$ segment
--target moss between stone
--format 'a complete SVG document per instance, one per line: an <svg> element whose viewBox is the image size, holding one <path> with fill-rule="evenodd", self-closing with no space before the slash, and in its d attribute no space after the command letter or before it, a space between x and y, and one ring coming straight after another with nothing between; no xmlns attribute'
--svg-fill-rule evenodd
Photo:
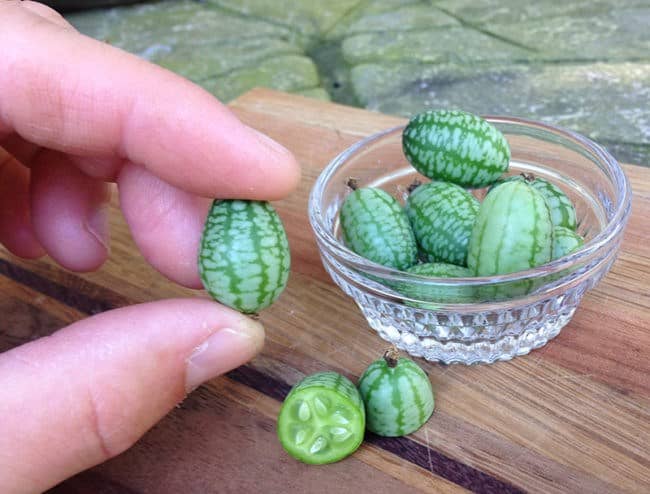
<svg viewBox="0 0 650 494"><path fill-rule="evenodd" d="M577 0L572 2L501 0L336 0L325 2L250 0L163 1L159 2L71 14L67 17L80 31L141 56L201 84L226 102L254 86L263 86L407 116L428 107L458 107L477 113L506 114L535 118L573 128L607 145L621 159L650 165L650 30L650 7L645 0Z"/></svg>

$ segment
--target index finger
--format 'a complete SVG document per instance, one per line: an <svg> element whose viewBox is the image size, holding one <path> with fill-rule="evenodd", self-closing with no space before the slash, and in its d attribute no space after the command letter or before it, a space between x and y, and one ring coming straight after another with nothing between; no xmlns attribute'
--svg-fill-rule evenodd
<svg viewBox="0 0 650 494"><path fill-rule="evenodd" d="M285 148L240 122L229 109L200 87L166 70L113 47L46 20L20 6L20 2L3 2L0 7L0 132L15 131L24 138L41 146L78 156L118 158L141 165L172 185L201 196L276 200L285 196L297 185L300 173L296 160Z"/></svg>

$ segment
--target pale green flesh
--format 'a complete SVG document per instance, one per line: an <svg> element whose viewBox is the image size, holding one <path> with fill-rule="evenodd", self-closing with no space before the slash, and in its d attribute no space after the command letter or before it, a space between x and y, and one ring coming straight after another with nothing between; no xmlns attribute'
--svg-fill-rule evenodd
<svg viewBox="0 0 650 494"><path fill-rule="evenodd" d="M409 434L420 428L429 418L433 412L434 406L434 397L429 378L420 367L411 360L406 358L400 358L394 368L389 367L384 359L377 360L370 365L359 380L359 389L366 406L366 425L369 430L381 436L395 437Z"/></svg>
<svg viewBox="0 0 650 494"><path fill-rule="evenodd" d="M552 258L557 259L573 252L579 248L584 244L584 240L578 233L571 229L560 226L555 226L553 233L553 241Z"/></svg>
<svg viewBox="0 0 650 494"><path fill-rule="evenodd" d="M349 194L343 204L340 213L341 226L344 240L347 246L356 253L365 258L382 265L403 270L416 263L417 255L417 245L406 214L397 200L381 189L371 188L360 188Z"/></svg>
<svg viewBox="0 0 650 494"><path fill-rule="evenodd" d="M207 218L202 237L199 258L199 273L204 286L212 297L222 303L243 312L250 313L256 312L272 304L279 296L286 286L290 268L290 254L288 241L281 220L273 208L268 203L256 201L230 200L214 201Z"/></svg>
<svg viewBox="0 0 650 494"><path fill-rule="evenodd" d="M460 265L466 264L468 242L480 207L479 201L471 194L457 185L444 182L432 182L418 186L409 197L406 207L406 212L412 227L417 242L430 261L437 261Z"/></svg>
<svg viewBox="0 0 650 494"><path fill-rule="evenodd" d="M365 425L365 410L358 391L351 382L344 377L332 372L314 374L306 378L294 387L283 403L278 420L278 436L283 447L293 457L308 464L323 464L337 461L353 453L359 446L363 440Z"/></svg>
<svg viewBox="0 0 650 494"><path fill-rule="evenodd" d="M418 171L431 179L451 182L462 186L475 188L486 186L498 179L509 167L510 151L507 141L498 129L479 117L465 112L449 110L439 110L420 113L412 118L404 130L402 138L402 145L405 156Z"/></svg>
<svg viewBox="0 0 650 494"><path fill-rule="evenodd" d="M535 189L524 182L512 181L503 184L489 192L482 204L469 241L468 258L468 266L475 276L485 276L512 273L541 265L551 260L552 238L552 224L549 209L543 196Z"/></svg>

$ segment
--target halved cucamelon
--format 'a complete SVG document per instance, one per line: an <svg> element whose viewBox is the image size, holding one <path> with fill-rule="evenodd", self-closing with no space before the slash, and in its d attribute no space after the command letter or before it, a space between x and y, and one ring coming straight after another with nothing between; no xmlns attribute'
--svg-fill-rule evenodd
<svg viewBox="0 0 650 494"><path fill-rule="evenodd" d="M365 428L365 409L360 395L357 389L349 379L335 372L327 371L307 376L294 386L284 401L278 418L277 431L282 447L293 457L307 464L324 464L338 461L352 454L359 446L363 440Z"/></svg>

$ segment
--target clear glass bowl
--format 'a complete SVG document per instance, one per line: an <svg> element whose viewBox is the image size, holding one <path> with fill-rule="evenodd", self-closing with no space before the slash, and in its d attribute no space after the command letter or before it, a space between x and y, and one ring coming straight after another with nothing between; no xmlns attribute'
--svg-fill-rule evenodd
<svg viewBox="0 0 650 494"><path fill-rule="evenodd" d="M402 125L361 140L336 157L319 176L310 194L309 215L324 266L336 284L357 303L370 325L383 338L411 355L446 363L489 363L526 354L548 342L570 321L584 294L598 283L611 267L617 255L630 210L631 192L627 178L616 160L599 145L578 134L548 125L514 118L486 117L508 140L511 150L510 175L528 172L557 184L574 202L579 223L578 230L585 238L585 245L574 253L534 269L500 276L465 278L436 278L413 275L379 265L360 257L343 244L339 224L339 209L350 190L347 184L349 178L355 178L359 186L381 187L403 203L414 180L427 181L404 158L401 143ZM486 190L474 190L477 197L482 198ZM470 293L472 297L453 296Z"/></svg>

